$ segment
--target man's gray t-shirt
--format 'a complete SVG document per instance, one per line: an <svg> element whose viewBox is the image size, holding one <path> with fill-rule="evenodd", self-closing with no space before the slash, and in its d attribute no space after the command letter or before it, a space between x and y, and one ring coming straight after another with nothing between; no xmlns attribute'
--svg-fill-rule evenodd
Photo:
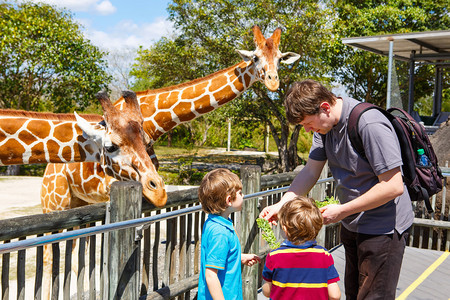
<svg viewBox="0 0 450 300"><path fill-rule="evenodd" d="M343 105L340 120L324 137L318 133L314 133L313 142L308 158L319 161L328 160L329 167L336 182L336 195L341 203L346 203L363 194L379 182L378 175L403 165L398 139L390 122L382 113L376 110L370 110L362 114L358 124L358 128L364 147L367 160L361 157L353 148L347 132L348 118L352 108L360 102L349 97L343 97ZM412 207L409 195L405 185L403 195L377 208L349 216L342 220L342 224L350 231L367 234L392 234L395 228L401 234L412 225L413 219ZM325 147L322 146L325 140Z"/></svg>

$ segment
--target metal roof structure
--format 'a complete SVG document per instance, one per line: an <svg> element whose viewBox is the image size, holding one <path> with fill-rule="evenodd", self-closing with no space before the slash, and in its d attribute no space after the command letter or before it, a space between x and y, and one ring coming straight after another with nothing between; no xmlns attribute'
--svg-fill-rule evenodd
<svg viewBox="0 0 450 300"><path fill-rule="evenodd" d="M389 61L387 101L387 107L390 107L390 92L392 59L410 62L409 89L409 97L408 112L413 115L414 97L414 68L421 65L430 64L436 66L435 85L435 89L433 103L433 116L437 122L440 118L442 105L442 99L443 73L445 68L450 68L450 30L444 30L440 31L434 31L384 35L361 37L342 38L342 43L358 49L389 57Z"/></svg>
<svg viewBox="0 0 450 300"><path fill-rule="evenodd" d="M362 50L368 51L385 56L389 56L389 52L390 42L393 41L393 58L398 60L407 61L412 61L410 60L427 62L444 63L443 60L447 60L446 64L450 66L450 30L443 31L437 31L421 32L400 34L384 35L362 37L342 38L343 43Z"/></svg>

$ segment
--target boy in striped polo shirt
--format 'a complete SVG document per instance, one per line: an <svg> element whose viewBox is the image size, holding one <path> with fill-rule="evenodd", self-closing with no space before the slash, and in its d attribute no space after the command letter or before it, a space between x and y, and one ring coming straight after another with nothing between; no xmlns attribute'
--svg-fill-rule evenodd
<svg viewBox="0 0 450 300"><path fill-rule="evenodd" d="M303 196L299 196L283 205L278 214L279 223L286 238L281 247L272 251L268 254L262 276L264 280L263 287L263 294L273 300L280 299L340 299L340 290L337 284L339 276L334 266L334 260L327 250L316 243L315 239L323 223L322 215L312 199Z"/></svg>
<svg viewBox="0 0 450 300"><path fill-rule="evenodd" d="M250 266L260 262L260 258L254 254L242 254L239 240L234 228L232 221L229 217L231 213L241 211L243 202L242 183L237 175L226 169L220 168L210 172L203 178L198 191L199 199L202 205L202 210L209 214L203 226L201 242L201 268L200 272L197 298L198 300L209 299L243 300L241 270L241 263Z"/></svg>

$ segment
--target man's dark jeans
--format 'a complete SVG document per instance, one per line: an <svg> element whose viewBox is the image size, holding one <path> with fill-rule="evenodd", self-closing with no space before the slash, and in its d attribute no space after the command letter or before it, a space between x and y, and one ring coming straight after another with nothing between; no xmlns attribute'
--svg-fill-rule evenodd
<svg viewBox="0 0 450 300"><path fill-rule="evenodd" d="M395 299L396 287L398 282L408 231L400 235L396 230L394 234L382 235L372 235L355 233L348 230L341 226L341 239L345 249L346 263L344 280L346 300L379 299L387 300Z"/></svg>

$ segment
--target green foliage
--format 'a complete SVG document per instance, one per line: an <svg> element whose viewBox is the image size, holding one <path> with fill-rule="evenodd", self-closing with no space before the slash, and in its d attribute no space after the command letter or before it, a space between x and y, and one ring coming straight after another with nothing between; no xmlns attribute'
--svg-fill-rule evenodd
<svg viewBox="0 0 450 300"><path fill-rule="evenodd" d="M205 176L207 172L202 172L192 167L193 159L192 157L187 158L183 157L178 160L179 168L179 174L177 180L177 184L182 185L196 185L200 184L201 180Z"/></svg>
<svg viewBox="0 0 450 300"><path fill-rule="evenodd" d="M315 200L315 203L318 208L319 208L332 204L339 204L339 201L335 199L334 200L334 196L328 197L328 196L322 201Z"/></svg>
<svg viewBox="0 0 450 300"><path fill-rule="evenodd" d="M306 132L302 126L300 132L297 145L298 152L303 153L309 153L309 149L311 148L312 144L313 132Z"/></svg>
<svg viewBox="0 0 450 300"><path fill-rule="evenodd" d="M46 168L47 164L31 164L29 165L21 165L19 171L19 176L43 176ZM8 166L1 166L0 169L0 175L5 175L7 171Z"/></svg>
<svg viewBox="0 0 450 300"><path fill-rule="evenodd" d="M262 238L268 243L270 248L272 249L276 249L280 247L281 245L277 240L274 234L272 227L268 221L262 218L256 218L257 226L263 231L262 236Z"/></svg>
<svg viewBox="0 0 450 300"><path fill-rule="evenodd" d="M20 2L15 4L1 3L0 11L0 107L30 110L51 110L57 112L68 112L74 109L83 109L89 106L95 94L100 90L105 88L110 79L105 72L106 63L103 58L103 53L84 38L79 25L72 20L72 16L67 12L42 3Z"/></svg>
<svg viewBox="0 0 450 300"><path fill-rule="evenodd" d="M338 38L333 46L326 50L331 52L329 63L333 68L333 73L347 89L347 93L356 99L368 101L383 106L386 102L386 98L388 67L388 58L383 56L363 51L358 51L341 43L339 38L348 37L369 36L376 35L450 29L450 18L448 1L414 1L410 0L380 1L357 1L345 0L343 1L330 1L329 4L336 17L334 23L335 34ZM433 93L434 67L430 66L422 66L415 69L415 99L426 98ZM402 95L403 103L407 100L408 82L408 64L396 61L396 70Z"/></svg>

